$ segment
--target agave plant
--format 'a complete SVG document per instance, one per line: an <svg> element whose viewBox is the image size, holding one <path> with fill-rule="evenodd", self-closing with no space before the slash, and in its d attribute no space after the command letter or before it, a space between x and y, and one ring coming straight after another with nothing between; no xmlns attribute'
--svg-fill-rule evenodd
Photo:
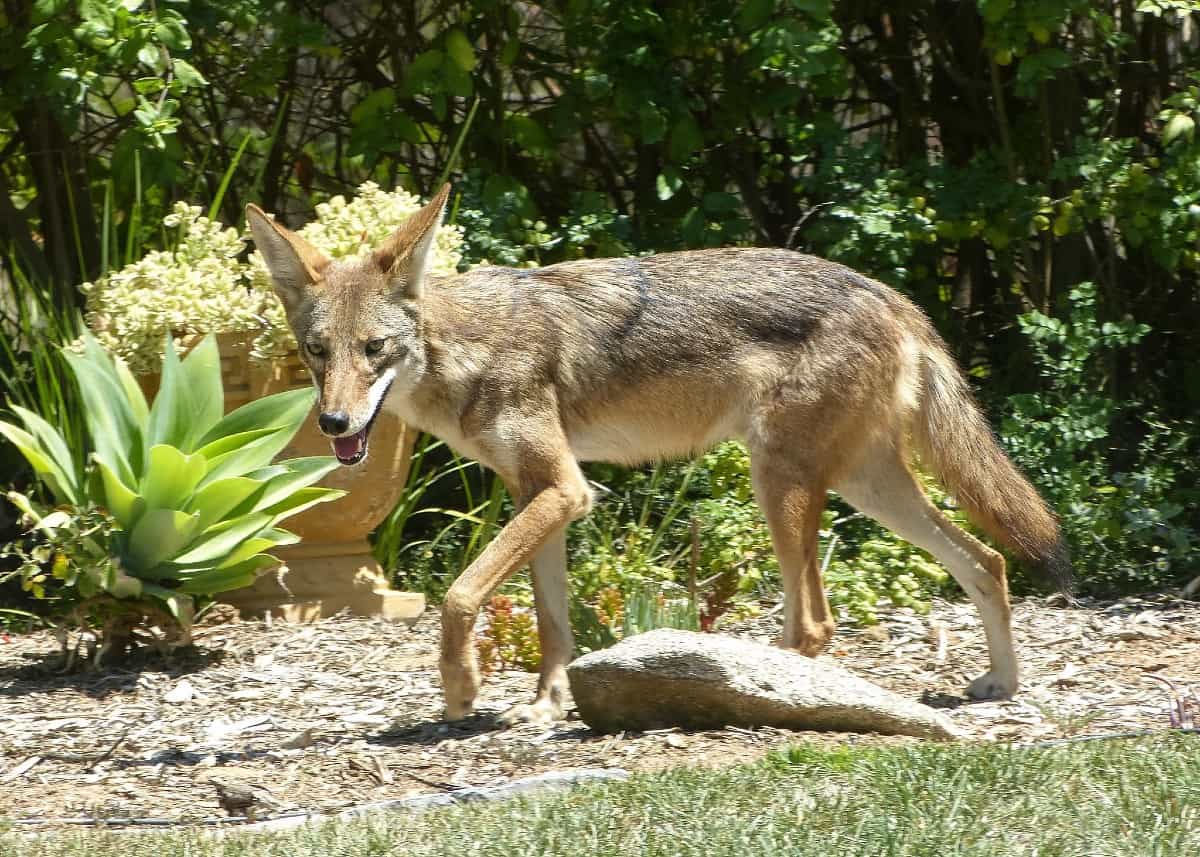
<svg viewBox="0 0 1200 857"><path fill-rule="evenodd" d="M313 405L312 389L293 390L255 400L223 416L223 393L216 341L210 334L182 360L167 339L159 390L151 406L125 363L113 359L91 336L84 339L82 353L65 353L85 403L85 420L93 451L88 462L81 464L58 431L35 412L10 404L24 427L0 421L0 433L19 449L60 507L42 517L26 502L18 501L44 538L66 529L72 510L102 510L111 523L82 541L94 560L78 574L54 573L60 581L71 581L84 599L100 593L111 599L151 599L162 603L179 622L187 623L194 598L247 586L266 568L279 564L267 551L299 540L278 524L312 505L335 499L345 493L313 485L338 465L332 457L299 458L272 463L298 430Z"/></svg>

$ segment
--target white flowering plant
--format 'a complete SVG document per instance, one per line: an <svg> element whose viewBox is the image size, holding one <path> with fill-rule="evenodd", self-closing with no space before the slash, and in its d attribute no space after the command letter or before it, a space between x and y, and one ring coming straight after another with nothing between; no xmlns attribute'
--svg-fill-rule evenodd
<svg viewBox="0 0 1200 857"><path fill-rule="evenodd" d="M176 240L174 248L152 251L137 261L81 287L87 297L87 322L99 341L110 352L119 356L137 373L155 371L161 362L164 335L170 334L178 346L197 334L231 332L255 333L250 357L259 361L282 357L297 347L261 256L256 250L245 262L239 259L246 238L235 230L204 216L199 207L178 201L162 223ZM420 198L403 190L385 191L371 181L360 186L353 200L338 195L316 207L316 218L297 232L332 258L363 254L389 235L422 206ZM456 273L462 258L463 233L458 226L442 225L437 233L432 270L437 276Z"/></svg>

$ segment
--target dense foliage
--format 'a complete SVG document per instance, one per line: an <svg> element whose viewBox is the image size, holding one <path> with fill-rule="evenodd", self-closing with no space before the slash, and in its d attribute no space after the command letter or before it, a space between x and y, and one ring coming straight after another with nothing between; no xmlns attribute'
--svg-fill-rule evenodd
<svg viewBox="0 0 1200 857"><path fill-rule="evenodd" d="M820 0L692 0L664 5L615 0L509 4L486 0L423 0L417 3L85 0L7 0L0 12L0 228L14 283L52 294L56 308L83 304L77 286L169 242L159 225L178 201L219 200L218 220L239 224L242 204L255 200L295 227L312 219L316 204L370 180L425 195L446 175L460 192L450 214L463 230L466 262L545 263L571 257L743 243L796 247L842 261L899 287L922 304L973 376L1006 445L1060 512L1086 585L1107 589L1185 582L1197 573L1196 413L1200 402L1200 144L1194 126L1200 103L1200 4L1186 0L910 0L901 4ZM641 499L608 511L613 520L581 553L600 578L615 564L636 565L646 532L670 531L666 556L686 554L692 517L721 537L701 546L700 564L771 574L760 524L736 491L701 497L696 490L712 486L707 463L686 487L682 469L667 469L645 517ZM389 557L411 542L451 573L477 548L480 533L453 535L408 503L397 517L406 533L382 534ZM829 570L834 579L859 562L917 567L859 521L850 518ZM469 507L460 491L431 499L435 508L486 508L491 486L475 483ZM645 477L602 471L618 499L641 490ZM917 575L905 592L926 592L936 581ZM682 585L690 561L672 565L671 582ZM679 495L689 508L663 525ZM657 558L634 574L654 577Z"/></svg>

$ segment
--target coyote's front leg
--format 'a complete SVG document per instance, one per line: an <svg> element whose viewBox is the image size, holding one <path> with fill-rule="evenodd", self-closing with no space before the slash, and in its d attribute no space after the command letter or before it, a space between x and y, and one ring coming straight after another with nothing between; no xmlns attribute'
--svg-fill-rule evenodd
<svg viewBox="0 0 1200 857"><path fill-rule="evenodd" d="M541 659L537 696L533 702L518 704L500 716L499 723L505 727L521 723L551 723L565 717L564 702L568 686L566 666L570 661L574 646L574 638L570 627L567 573L566 527L562 527L548 539L532 560L532 571Z"/></svg>
<svg viewBox="0 0 1200 857"><path fill-rule="evenodd" d="M546 486L532 491L525 487L518 499L520 510L453 585L447 595L442 610L442 640L440 665L448 719L459 719L471 713L480 684L479 672L473 644L473 631L478 612L486 598L514 572L531 561L545 543L549 550L570 521L587 514L591 498L575 461L559 459L549 471L548 477L526 471L516 483L523 486L540 484ZM552 714L553 703L542 703L543 699L558 700L561 715L561 696L565 689L565 659L569 657L569 650L560 653L558 645L545 652L537 706L536 717L524 716L515 709L507 723L530 719L543 719ZM542 595L544 586L535 583L535 593L539 600L539 620L543 617ZM549 606L548 626L553 627L560 611L554 606Z"/></svg>

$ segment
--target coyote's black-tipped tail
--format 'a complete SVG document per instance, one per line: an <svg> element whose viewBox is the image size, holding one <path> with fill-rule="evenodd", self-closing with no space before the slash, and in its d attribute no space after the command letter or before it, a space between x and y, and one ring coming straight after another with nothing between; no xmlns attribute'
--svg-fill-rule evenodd
<svg viewBox="0 0 1200 857"><path fill-rule="evenodd" d="M976 524L1039 572L1065 594L1070 594L1073 582L1072 565L1056 519L1031 484L1004 454L957 367L939 343L931 343L925 354L920 413L915 423L914 439L923 462L930 467Z"/></svg>

